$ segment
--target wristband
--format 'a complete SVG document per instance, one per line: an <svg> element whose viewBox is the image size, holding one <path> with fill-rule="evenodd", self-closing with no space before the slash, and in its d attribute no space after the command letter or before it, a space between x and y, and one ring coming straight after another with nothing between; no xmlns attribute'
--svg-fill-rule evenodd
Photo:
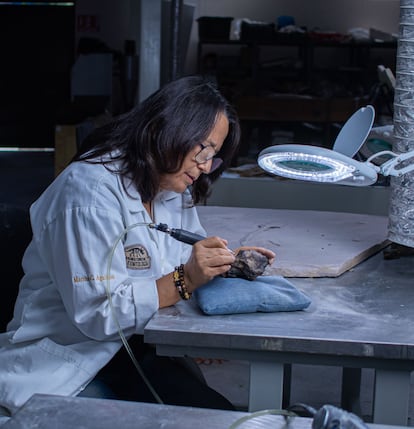
<svg viewBox="0 0 414 429"><path fill-rule="evenodd" d="M175 269L173 273L174 284L177 289L180 296L183 300L188 300L190 299L192 295L188 290L185 284L184 277L184 265L182 264L179 266L175 267Z"/></svg>

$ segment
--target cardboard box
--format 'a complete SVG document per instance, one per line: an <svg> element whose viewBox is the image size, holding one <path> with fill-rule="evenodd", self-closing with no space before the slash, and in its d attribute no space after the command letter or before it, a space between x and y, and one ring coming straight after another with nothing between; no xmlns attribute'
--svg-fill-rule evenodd
<svg viewBox="0 0 414 429"><path fill-rule="evenodd" d="M55 160L54 164L55 170L55 176L57 176L69 163L75 154L77 150L76 125L57 125L55 129Z"/></svg>

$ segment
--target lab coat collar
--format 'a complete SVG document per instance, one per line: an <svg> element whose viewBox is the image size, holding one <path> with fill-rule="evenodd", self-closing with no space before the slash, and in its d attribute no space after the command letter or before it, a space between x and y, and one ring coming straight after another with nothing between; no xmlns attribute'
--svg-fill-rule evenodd
<svg viewBox="0 0 414 429"><path fill-rule="evenodd" d="M125 195L126 200L128 208L131 213L142 211L142 201L141 196L130 178L125 178L123 181L121 175L118 175L119 184L120 188ZM176 198L181 198L181 194L172 191L162 190L155 196L155 202L170 201ZM111 155L107 154L106 157L116 157L119 153L119 151L114 151ZM123 183L126 185L124 189Z"/></svg>
<svg viewBox="0 0 414 429"><path fill-rule="evenodd" d="M130 179L126 179L125 182L126 187L126 191L124 190L128 208L132 213L142 211L142 201L141 196L134 185ZM153 200L158 203L165 201L170 201L177 198L181 198L181 194L171 191L161 190Z"/></svg>

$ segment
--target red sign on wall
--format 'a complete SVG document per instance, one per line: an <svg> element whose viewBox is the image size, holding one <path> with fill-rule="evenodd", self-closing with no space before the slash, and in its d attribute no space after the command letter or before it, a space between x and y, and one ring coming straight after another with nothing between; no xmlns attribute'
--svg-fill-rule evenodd
<svg viewBox="0 0 414 429"><path fill-rule="evenodd" d="M99 23L98 16L96 15L77 15L77 31L80 32L99 32L100 28L99 27Z"/></svg>

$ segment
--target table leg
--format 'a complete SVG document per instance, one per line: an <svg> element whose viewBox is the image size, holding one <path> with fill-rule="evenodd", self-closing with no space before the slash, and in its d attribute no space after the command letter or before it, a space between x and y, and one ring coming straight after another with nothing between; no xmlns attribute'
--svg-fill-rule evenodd
<svg viewBox="0 0 414 429"><path fill-rule="evenodd" d="M361 375L362 371L361 368L350 368L344 367L342 370L342 386L341 407L346 410L358 415L361 415L360 392L361 388Z"/></svg>
<svg viewBox="0 0 414 429"><path fill-rule="evenodd" d="M251 361L250 364L250 375L249 398L248 412L252 412L265 409L282 409L283 387L283 381L284 367L283 363Z"/></svg>
<svg viewBox="0 0 414 429"><path fill-rule="evenodd" d="M283 409L287 409L291 404L290 403L291 390L292 378L292 364L284 364L283 381L283 388L282 407Z"/></svg>
<svg viewBox="0 0 414 429"><path fill-rule="evenodd" d="M410 371L405 371L376 370L375 377L374 399L373 420L374 423L406 426L408 423L408 411L410 387Z"/></svg>

